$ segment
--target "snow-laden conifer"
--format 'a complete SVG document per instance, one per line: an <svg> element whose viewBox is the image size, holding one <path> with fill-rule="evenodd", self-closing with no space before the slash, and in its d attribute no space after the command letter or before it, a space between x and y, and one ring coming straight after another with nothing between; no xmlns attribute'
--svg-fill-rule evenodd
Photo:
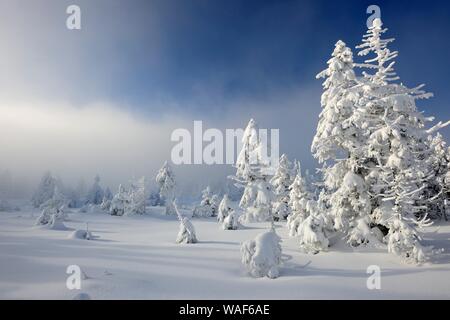
<svg viewBox="0 0 450 320"><path fill-rule="evenodd" d="M175 210L176 213L180 222L179 232L178 233L176 241L178 243L183 243L187 244L192 243L196 243L198 242L194 226L188 217L181 215L181 214L178 209L176 204L175 201L172 205Z"/></svg>
<svg viewBox="0 0 450 320"><path fill-rule="evenodd" d="M274 175L270 181L274 189L275 196L275 200L273 204L273 213L275 220L286 220L291 212L289 205L289 189L295 177L292 173L297 169L294 169L287 156L284 153L280 158L278 166Z"/></svg>
<svg viewBox="0 0 450 320"><path fill-rule="evenodd" d="M219 222L223 222L223 221L228 215L232 209L231 203L230 200L228 196L228 194L225 194L219 205L217 218Z"/></svg>
<svg viewBox="0 0 450 320"><path fill-rule="evenodd" d="M114 216L123 216L125 212L125 210L129 202L129 195L126 190L122 185L119 185L118 192L116 193L111 201L109 208L109 213Z"/></svg>
<svg viewBox="0 0 450 320"><path fill-rule="evenodd" d="M167 215L172 215L176 214L174 207L173 209L173 204L175 193L176 182L175 181L175 176L170 166L166 160L163 166L159 171L156 177L156 181L158 184L160 192L160 197L164 200L165 204L166 211L165 211Z"/></svg>
<svg viewBox="0 0 450 320"><path fill-rule="evenodd" d="M207 186L202 192L202 199L199 205L194 208L193 213L193 217L210 217L215 216L215 212L217 211L217 200L215 197L213 200L213 195L209 186Z"/></svg>
<svg viewBox="0 0 450 320"><path fill-rule="evenodd" d="M253 222L270 221L272 218L272 202L274 199L273 187L270 183L270 177L266 169L268 164L263 161L261 153L262 152L261 141L258 135L258 124L251 118L244 132L242 140L242 149L239 154L236 164L237 171L234 178L239 185L245 188L239 204L243 211L241 218L243 222Z"/></svg>
<svg viewBox="0 0 450 320"><path fill-rule="evenodd" d="M125 207L125 215L141 215L145 214L147 197L146 180L144 176L138 180L132 183L129 192L128 196L128 200Z"/></svg>

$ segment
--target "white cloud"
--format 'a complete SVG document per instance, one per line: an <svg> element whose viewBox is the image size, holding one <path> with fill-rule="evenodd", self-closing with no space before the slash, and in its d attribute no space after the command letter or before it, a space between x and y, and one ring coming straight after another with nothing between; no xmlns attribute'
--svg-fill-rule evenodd
<svg viewBox="0 0 450 320"><path fill-rule="evenodd" d="M2 155L0 159L0 167L9 169L16 174L35 177L45 170L49 169L67 179L72 180L77 179L81 176L88 177L98 173L105 177L106 181L113 184L128 180L131 176L150 175L170 156L170 134L173 129L182 125L182 120L173 118L163 118L159 122L139 119L113 106L102 104L97 104L79 108L70 105L52 104L0 103L0 145L2 145Z"/></svg>

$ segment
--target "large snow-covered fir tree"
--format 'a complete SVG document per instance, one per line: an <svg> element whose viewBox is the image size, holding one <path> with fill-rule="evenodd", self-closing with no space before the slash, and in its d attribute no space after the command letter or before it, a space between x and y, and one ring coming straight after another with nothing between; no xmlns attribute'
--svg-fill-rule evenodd
<svg viewBox="0 0 450 320"><path fill-rule="evenodd" d="M386 31L380 19L375 19L358 47L360 56L373 55L360 64L353 64L351 50L340 40L336 45L327 69L317 76L325 78L321 113L317 132L312 145L312 153L324 166L322 170L323 178L323 206L334 222L334 228L344 234L351 246L380 241L387 243L389 251L400 255L408 260L420 263L425 261L429 250L420 244L420 237L416 228L427 224L427 218L433 201L439 196L439 183L435 178L437 165L430 160L435 148L428 142L430 131L425 128L426 122L430 120L417 110L416 101L429 98L431 94L422 91L422 86L411 89L397 82L399 78L393 69L398 52L389 50L388 45L394 40L380 38ZM355 77L354 66L364 69L361 77Z"/></svg>
<svg viewBox="0 0 450 320"><path fill-rule="evenodd" d="M244 187L244 191L241 199L239 205L244 212L241 218L244 222L253 222L270 221L272 218L272 202L274 199L273 187L270 183L270 177L266 171L267 164L262 161L261 152L261 141L258 136L258 124L251 118L244 132L242 139L242 148L237 159L236 165L237 171L233 179L237 181L238 185Z"/></svg>
<svg viewBox="0 0 450 320"><path fill-rule="evenodd" d="M352 230L360 225L357 220L361 218L365 219L370 214L371 206L365 183L360 171L361 150L364 143L364 137L360 134L361 129L355 124L354 119L361 96L361 89L354 71L353 53L343 41L338 41L332 54L332 58L328 62L328 68L318 74L316 78L325 78L323 84L324 92L321 98L322 111L320 115L317 131L311 147L314 157L324 164L322 171L324 188L325 192L322 196L324 202L328 202L329 213L334 218L334 228L348 234L357 230ZM366 239L353 236L351 241L355 243L364 243ZM361 231L356 233L361 236Z"/></svg>
<svg viewBox="0 0 450 320"><path fill-rule="evenodd" d="M386 237L391 252L401 254L405 259L421 263L426 259L425 249L420 244L420 240L416 228L418 216L426 215L427 208L426 189L434 175L427 159L430 155L430 148L427 142L428 133L425 127L430 118L426 118L417 110L416 101L429 98L433 95L420 90L423 86L411 89L396 82L399 78L393 69L398 52L389 50L388 45L395 39L382 39L382 35L387 31L380 19L375 19L372 26L365 35L362 44L357 47L361 56L373 55L358 66L375 72L364 71L361 81L364 87L362 105L359 109L359 116L354 118L363 133L368 139L363 149L365 158L365 167L370 187L368 191L372 196L372 206L376 206L378 215L373 215L372 224L380 225L388 230Z"/></svg>
<svg viewBox="0 0 450 320"><path fill-rule="evenodd" d="M336 159L340 156L345 155L345 150L355 150L359 146L357 135L357 131L350 119L354 112L355 104L358 100L358 91L356 88L357 82L354 70L353 55L351 49L347 47L343 41L338 41L335 46L331 59L327 62L328 68L319 73L316 78L325 78L323 84L324 92L321 97L322 110L320 114L316 133L313 139L311 150L315 158L322 162L332 159Z"/></svg>
<svg viewBox="0 0 450 320"><path fill-rule="evenodd" d="M170 166L166 160L163 166L159 171L156 177L156 181L159 187L160 197L164 200L165 204L166 211L165 211L167 215L171 215L176 214L173 204L175 193L175 186L176 186L174 174Z"/></svg>

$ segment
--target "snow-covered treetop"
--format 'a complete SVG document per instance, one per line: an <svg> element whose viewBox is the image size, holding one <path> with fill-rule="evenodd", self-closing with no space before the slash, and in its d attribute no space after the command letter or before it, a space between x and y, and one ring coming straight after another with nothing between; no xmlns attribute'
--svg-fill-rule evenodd
<svg viewBox="0 0 450 320"><path fill-rule="evenodd" d="M355 75L353 71L353 54L350 48L349 49L343 41L339 40L335 45L335 48L332 54L332 58L327 62L328 68L319 73L316 77L317 79L322 78L326 78L322 86L326 89L330 88L333 85L337 85L343 83L347 81L355 80Z"/></svg>
<svg viewBox="0 0 450 320"><path fill-rule="evenodd" d="M289 188L292 183L297 172L297 168L295 167L297 164L293 165L284 153L280 158L278 166L274 175L270 181L273 186L275 190L274 190L277 195L282 195L288 193Z"/></svg>
<svg viewBox="0 0 450 320"><path fill-rule="evenodd" d="M255 120L251 119L250 120L243 134L242 141L242 148L238 156L235 166L237 170L236 175L237 178L246 181L253 176L252 165L256 164L258 160L258 155L260 144L260 140L258 136L258 125Z"/></svg>
<svg viewBox="0 0 450 320"><path fill-rule="evenodd" d="M380 37L389 29L385 28L382 28L383 24L380 18L376 18L371 26L363 37L362 43L355 48L361 49L358 53L359 56L366 56L373 52L376 56L365 60L364 64L359 64L356 66L374 69L377 71L374 75L370 75L364 72L363 75L375 83L382 85L399 79L396 74L394 69L395 61L393 61L398 55L398 51L392 51L388 48L388 44L394 42L395 38L383 39Z"/></svg>
<svg viewBox="0 0 450 320"><path fill-rule="evenodd" d="M321 97L321 105L323 109L320 115L317 131L312 143L311 150L315 158L322 162L331 159L335 159L337 155L350 149L355 148L356 140L354 125L349 119L354 112L355 106L359 98L357 92L354 88L358 83L353 68L353 55L351 49L347 47L343 41L339 40L336 44L330 60L327 62L328 68L319 73L316 78L326 78L323 84L324 91Z"/></svg>
<svg viewBox="0 0 450 320"><path fill-rule="evenodd" d="M167 197L173 194L173 191L175 187L175 176L168 162L166 161L163 166L159 171L156 177L156 181L159 185L160 189L160 192L162 196Z"/></svg>

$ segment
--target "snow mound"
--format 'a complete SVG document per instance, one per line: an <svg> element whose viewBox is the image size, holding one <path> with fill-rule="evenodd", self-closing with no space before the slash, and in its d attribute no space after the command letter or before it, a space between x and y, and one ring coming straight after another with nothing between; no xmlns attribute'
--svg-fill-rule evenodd
<svg viewBox="0 0 450 320"><path fill-rule="evenodd" d="M63 218L56 215L53 215L51 219L49 224L46 226L48 229L55 230L62 230L62 231L71 229L67 228L63 222Z"/></svg>
<svg viewBox="0 0 450 320"><path fill-rule="evenodd" d="M241 247L242 262L246 267L249 273L250 274L255 277L267 277L272 279L279 277L279 266L281 263L281 256L282 252L280 243L281 239L274 231L270 231L257 235L255 239L244 242Z"/></svg>
<svg viewBox="0 0 450 320"><path fill-rule="evenodd" d="M93 239L93 236L91 232L84 230L78 229L74 231L67 237L70 239L78 239L89 240Z"/></svg>
<svg viewBox="0 0 450 320"><path fill-rule="evenodd" d="M222 227L224 230L236 230L240 228L241 226L240 222L239 221L239 217L236 211L232 210L223 220Z"/></svg>

